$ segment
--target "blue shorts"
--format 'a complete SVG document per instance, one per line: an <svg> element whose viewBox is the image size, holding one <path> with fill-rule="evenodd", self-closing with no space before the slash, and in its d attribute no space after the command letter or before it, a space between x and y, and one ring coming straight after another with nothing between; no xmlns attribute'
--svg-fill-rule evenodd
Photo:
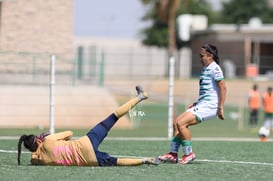
<svg viewBox="0 0 273 181"><path fill-rule="evenodd" d="M117 158L111 156L107 153L99 151L98 148L101 143L107 135L108 133L108 132L115 123L118 118L113 114L110 115L110 116L100 123L98 124L87 133L87 135L90 140L94 150L99 166L116 166L117 164Z"/></svg>

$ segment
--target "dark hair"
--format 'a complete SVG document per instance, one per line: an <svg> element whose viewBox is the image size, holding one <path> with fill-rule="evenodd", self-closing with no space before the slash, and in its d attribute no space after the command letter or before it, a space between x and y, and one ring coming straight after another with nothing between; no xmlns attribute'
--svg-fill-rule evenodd
<svg viewBox="0 0 273 181"><path fill-rule="evenodd" d="M21 145L23 141L24 143L25 149L26 147L29 151L33 152L37 150L38 146L37 142L36 141L36 136L34 135L23 135L19 138L18 145L18 154L17 159L18 165L20 165L21 149Z"/></svg>
<svg viewBox="0 0 273 181"><path fill-rule="evenodd" d="M213 45L209 44L205 44L201 47L204 49L209 53L213 55L214 59L214 61L218 64L219 64L219 60L217 47Z"/></svg>

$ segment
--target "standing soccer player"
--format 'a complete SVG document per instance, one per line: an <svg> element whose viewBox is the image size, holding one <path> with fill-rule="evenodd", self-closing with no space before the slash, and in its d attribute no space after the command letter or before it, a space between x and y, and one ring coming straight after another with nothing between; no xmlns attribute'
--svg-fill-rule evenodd
<svg viewBox="0 0 273 181"><path fill-rule="evenodd" d="M223 73L219 64L219 60L217 48L214 45L206 44L201 47L200 52L200 60L203 68L200 75L199 86L199 99L195 102L189 105L188 109L177 118L174 122L174 135L171 141L170 148L170 152L166 153L165 155L159 156L160 160L165 162L178 163L178 153L181 144L183 149L184 154L180 162L182 164L186 164L192 161L196 158L195 154L192 149L191 133L189 127L203 122L217 116L222 120L224 120L224 106L226 94L226 85L225 85Z"/></svg>
<svg viewBox="0 0 273 181"><path fill-rule="evenodd" d="M258 123L258 117L260 105L260 94L258 90L258 85L256 84L255 83L249 93L248 98L249 114L249 126L252 127L256 127Z"/></svg>
<svg viewBox="0 0 273 181"><path fill-rule="evenodd" d="M260 128L258 133L260 137L262 142L268 141L267 140L267 138L270 134L271 130L273 127L273 91L272 87L268 87L266 92L263 95L262 100L264 112L264 122L262 127Z"/></svg>

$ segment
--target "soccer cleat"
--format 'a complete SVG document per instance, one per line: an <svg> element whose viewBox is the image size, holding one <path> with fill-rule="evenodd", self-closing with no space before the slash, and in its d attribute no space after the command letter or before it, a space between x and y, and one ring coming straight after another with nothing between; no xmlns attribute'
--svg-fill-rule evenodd
<svg viewBox="0 0 273 181"><path fill-rule="evenodd" d="M138 97L140 101L144 100L148 98L148 93L145 91L144 91L142 87L138 85L137 87L136 85L137 97Z"/></svg>
<svg viewBox="0 0 273 181"><path fill-rule="evenodd" d="M195 159L196 157L194 152L191 152L191 153L187 155L183 155L181 160L180 163L181 164L187 164Z"/></svg>
<svg viewBox="0 0 273 181"><path fill-rule="evenodd" d="M154 157L156 158L144 158L143 162L144 164L153 165L159 165L160 161L158 158L159 157Z"/></svg>
<svg viewBox="0 0 273 181"><path fill-rule="evenodd" d="M169 152L164 155L158 157L160 161L172 163L178 163L178 154L176 153Z"/></svg>

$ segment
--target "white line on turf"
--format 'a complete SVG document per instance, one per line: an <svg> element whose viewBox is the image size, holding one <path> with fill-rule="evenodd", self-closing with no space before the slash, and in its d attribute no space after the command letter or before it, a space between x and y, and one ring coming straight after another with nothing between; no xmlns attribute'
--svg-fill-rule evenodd
<svg viewBox="0 0 273 181"><path fill-rule="evenodd" d="M273 166L273 163L259 162L242 161L238 161L222 160L216 160L200 159L195 159L195 161L200 162L204 162L217 163L238 164L256 165L262 165L269 166ZM121 157L125 158L123 157L132 158L144 158L139 156L138 157L132 156L128 156L114 155L117 157Z"/></svg>
<svg viewBox="0 0 273 181"><path fill-rule="evenodd" d="M17 149L16 151L14 150L6 150L0 149L0 153L18 153ZM29 152L23 151L20 153L31 153Z"/></svg>
<svg viewBox="0 0 273 181"><path fill-rule="evenodd" d="M227 137L195 137L197 138L192 138L193 141L223 141L242 142L260 142L260 140L257 136L257 138L245 138ZM168 141L171 139L164 137L107 137L106 140L116 140L133 141ZM12 136L0 136L0 140L18 140L19 138L20 137ZM273 139L268 137L267 142L273 142ZM72 137L75 139L80 138L78 137Z"/></svg>
<svg viewBox="0 0 273 181"><path fill-rule="evenodd" d="M197 159L194 161L204 162L215 163L219 163L234 164L238 164L255 165L260 165L269 166L273 166L273 163L259 162L240 161L221 160L215 160L201 159ZM145 157L136 156L132 156L116 155L112 155L116 157L131 158L143 158ZM0 153L17 153L17 151L13 150L6 150L0 149ZM22 153L26 153L30 154L30 152L22 151Z"/></svg>
<svg viewBox="0 0 273 181"><path fill-rule="evenodd" d="M242 142L240 141L247 142L259 142L260 140L258 137L254 138L245 138L227 137L198 137L196 138L192 138L193 141L227 141ZM129 141L168 141L171 139L164 137L107 137L106 140L112 140ZM0 140L18 140L19 138L20 137L14 136L0 136ZM268 137L267 142L273 142L273 139ZM78 137L72 137L75 139L80 138Z"/></svg>
<svg viewBox="0 0 273 181"><path fill-rule="evenodd" d="M240 142L260 142L260 139L258 138L245 138L227 137L198 137L196 138L192 138L193 141L223 141ZM169 138L159 137L108 137L110 138L106 138L106 140L119 140L140 141L167 141L171 140ZM273 140L273 139L269 138L268 137L267 142L272 142Z"/></svg>
<svg viewBox="0 0 273 181"><path fill-rule="evenodd" d="M273 166L273 163L257 162L253 162L241 161L237 161L221 160L206 160L208 159L200 160L196 159L196 161L206 162L219 163L224 163L239 164L243 164L258 165Z"/></svg>

